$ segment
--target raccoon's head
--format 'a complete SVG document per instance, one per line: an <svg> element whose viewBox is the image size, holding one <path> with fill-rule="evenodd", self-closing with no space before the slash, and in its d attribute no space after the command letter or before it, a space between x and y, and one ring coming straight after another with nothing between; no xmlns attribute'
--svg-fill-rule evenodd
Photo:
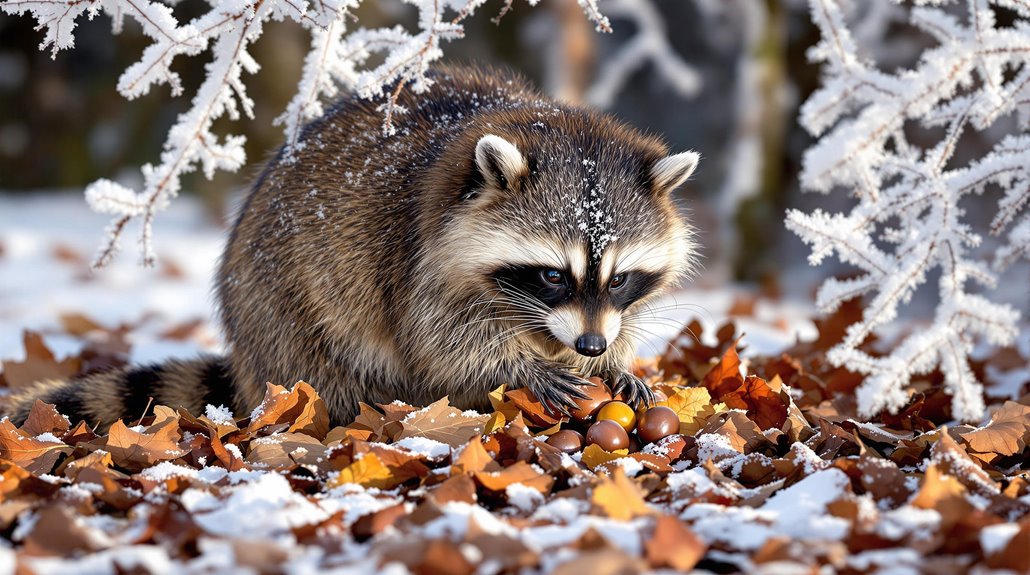
<svg viewBox="0 0 1030 575"><path fill-rule="evenodd" d="M693 269L696 255L691 230L671 201L670 193L688 179L700 159L694 151L668 155L663 144L615 123L598 129L570 130L543 123L526 128L485 134L476 141L472 179L453 224L460 232L449 242L462 266L490 289L489 302L506 327L499 337L525 339L553 358L593 371L615 362L625 361L644 337L640 325L645 305Z"/></svg>

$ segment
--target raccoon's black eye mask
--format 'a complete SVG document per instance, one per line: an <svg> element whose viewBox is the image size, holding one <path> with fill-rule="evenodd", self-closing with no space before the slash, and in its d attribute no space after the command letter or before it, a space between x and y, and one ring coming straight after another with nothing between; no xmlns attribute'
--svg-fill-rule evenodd
<svg viewBox="0 0 1030 575"><path fill-rule="evenodd" d="M499 269L492 276L503 291L528 296L551 308L565 304L577 299L591 299L595 301L607 298L611 306L621 311L654 291L661 283L662 276L659 272L635 270L618 274L611 279L606 289L598 289L592 294L583 293L587 286L578 286L573 275L566 270L533 266L512 266Z"/></svg>

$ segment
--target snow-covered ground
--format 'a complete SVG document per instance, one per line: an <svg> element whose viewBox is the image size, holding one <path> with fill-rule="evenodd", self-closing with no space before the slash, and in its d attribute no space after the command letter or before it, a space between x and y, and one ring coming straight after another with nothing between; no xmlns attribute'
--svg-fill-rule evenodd
<svg viewBox="0 0 1030 575"><path fill-rule="evenodd" d="M211 285L227 231L205 213L200 203L189 196L177 199L169 210L156 218L154 236L159 263L154 269L138 266L138 246L126 241L118 258L109 267L93 273L88 265L108 223L108 217L92 213L78 193L44 193L18 196L0 194L0 359L22 359L22 329L41 331L58 357L79 350L82 341L62 334L61 315L79 313L109 328L131 323L132 360L144 362L187 356L202 350L217 351L222 348L214 318L215 303ZM641 346L641 355L653 355L692 318L700 319L708 337L728 318L728 310L743 296L738 289L705 290L685 289L656 305L657 318L646 327L655 337ZM749 353L772 353L794 342L794 336L814 337L814 327L808 319L812 311L804 305L758 300L752 316L734 318L746 334ZM195 321L203 321L189 339L162 337L171 330Z"/></svg>

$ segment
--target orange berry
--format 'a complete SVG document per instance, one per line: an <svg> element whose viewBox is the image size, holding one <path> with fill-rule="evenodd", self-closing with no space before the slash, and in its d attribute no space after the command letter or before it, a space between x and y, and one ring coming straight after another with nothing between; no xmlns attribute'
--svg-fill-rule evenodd
<svg viewBox="0 0 1030 575"><path fill-rule="evenodd" d="M630 432L634 429L636 422L636 415L633 409L626 403L619 401L612 401L603 405L597 414L597 421L610 420L616 422L628 432Z"/></svg>

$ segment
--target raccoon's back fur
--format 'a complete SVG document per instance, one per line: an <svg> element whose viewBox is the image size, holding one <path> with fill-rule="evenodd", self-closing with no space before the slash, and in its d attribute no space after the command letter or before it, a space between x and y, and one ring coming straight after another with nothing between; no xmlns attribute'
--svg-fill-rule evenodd
<svg viewBox="0 0 1030 575"><path fill-rule="evenodd" d="M403 94L398 104L407 111L395 116L396 134L384 134L380 104L347 96L305 130L300 144L291 152L282 151L267 165L241 208L217 273L217 296L229 355L148 367L133 367L70 382L48 382L17 399L13 418L23 418L35 397L57 405L61 412L106 426L120 417L140 418L148 401L198 411L207 403L226 404L242 417L260 401L267 381L283 384L305 379L317 388L336 424L350 421L360 401L385 403L398 399L420 406L446 395L459 407L488 407L487 392L500 384L527 385L562 404L582 375L624 378L635 346L633 327L646 305L692 266L690 231L670 201L668 192L688 177L697 157L671 157L659 139L643 135L608 116L551 102L512 74L476 68L441 68L434 73L435 85L424 95ZM561 293L525 287L534 265L564 282ZM615 285L618 264L638 260L628 288ZM575 339L581 331L596 334L595 340ZM634 290L615 297L616 289Z"/></svg>

